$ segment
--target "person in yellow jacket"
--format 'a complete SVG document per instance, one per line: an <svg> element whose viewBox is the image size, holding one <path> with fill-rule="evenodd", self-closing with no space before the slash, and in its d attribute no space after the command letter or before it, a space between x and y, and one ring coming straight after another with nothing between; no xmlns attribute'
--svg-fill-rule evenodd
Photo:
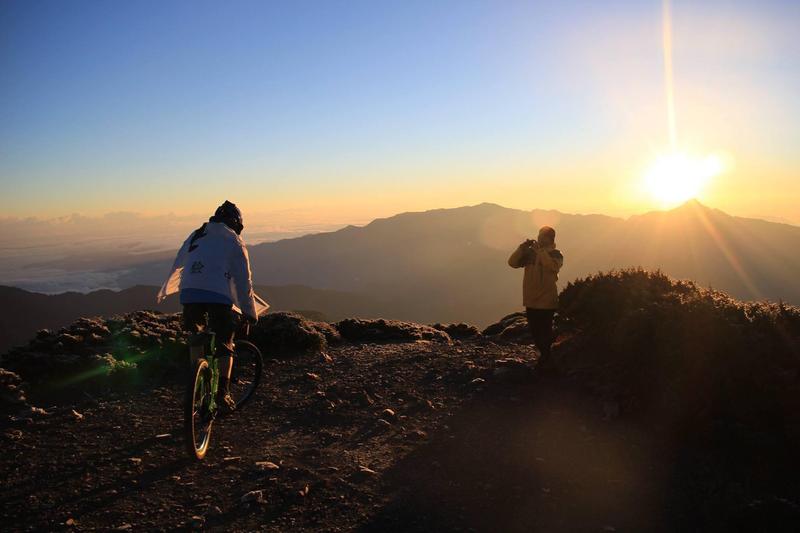
<svg viewBox="0 0 800 533"><path fill-rule="evenodd" d="M540 229L536 240L527 240L518 246L508 259L508 264L513 268L524 268L523 287L523 304L525 308L529 326L535 343L541 354L540 364L549 358L553 339L553 316L558 307L558 292L557 287L558 273L563 265L563 255L555 246L555 230L551 227L545 226Z"/></svg>

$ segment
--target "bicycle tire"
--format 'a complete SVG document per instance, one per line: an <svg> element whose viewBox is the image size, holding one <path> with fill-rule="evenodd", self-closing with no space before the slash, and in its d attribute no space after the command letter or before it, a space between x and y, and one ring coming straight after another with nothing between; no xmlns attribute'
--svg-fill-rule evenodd
<svg viewBox="0 0 800 533"><path fill-rule="evenodd" d="M198 460L203 459L207 452L210 442L213 417L210 413L203 413L202 409L210 404L212 391L211 387L212 375L207 359L200 358L194 363L186 389L184 403L184 432L186 447L190 457Z"/></svg>
<svg viewBox="0 0 800 533"><path fill-rule="evenodd" d="M259 349L254 345L247 341L236 341L235 350L235 354L231 376L231 380L229 388L236 403L237 410L251 400L261 380L263 369L263 358Z"/></svg>

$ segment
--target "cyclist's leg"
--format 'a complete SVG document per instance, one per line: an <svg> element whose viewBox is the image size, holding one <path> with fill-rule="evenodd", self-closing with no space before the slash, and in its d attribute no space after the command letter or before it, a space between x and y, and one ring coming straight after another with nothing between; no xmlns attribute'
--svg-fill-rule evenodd
<svg viewBox="0 0 800 533"><path fill-rule="evenodd" d="M205 304L199 303L188 303L183 305L183 311L182 315L183 321L183 326L186 331L193 333L199 332L200 328L206 326L206 312L207 312Z"/></svg>
<svg viewBox="0 0 800 533"><path fill-rule="evenodd" d="M235 318L231 305L217 304L208 304L209 312L209 326L215 333L215 346L216 354L220 371L219 392L221 397L228 393L230 377L233 361L235 326Z"/></svg>

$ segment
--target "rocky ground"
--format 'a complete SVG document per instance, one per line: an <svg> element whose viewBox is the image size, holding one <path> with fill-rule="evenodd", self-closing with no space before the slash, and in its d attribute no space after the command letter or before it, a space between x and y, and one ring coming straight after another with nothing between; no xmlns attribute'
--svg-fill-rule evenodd
<svg viewBox="0 0 800 533"><path fill-rule="evenodd" d="M551 365L540 369L521 314L508 315L481 332L469 325L423 325L384 320L347 319L331 325L280 312L264 317L250 336L266 355L265 377L252 404L215 424L211 450L204 461L189 460L183 444L181 404L188 363L179 316L142 312L106 319L82 319L59 331L41 331L32 341L0 358L0 518L3 530L57 530L372 531L800 531L800 415L800 309L774 304L743 303L660 275L637 270L599 275L568 286L562 293L563 312Z"/></svg>
<svg viewBox="0 0 800 533"><path fill-rule="evenodd" d="M3 473L2 521L5 530L170 530L178 528L226 531L619 531L676 530L687 524L730 525L749 516L746 509L731 509L732 516L714 516L719 501L686 501L681 487L696 480L685 474L671 447L645 423L627 420L611 405L583 393L561 377L537 377L532 371L537 353L529 347L481 341L448 344L419 341L410 343L347 345L285 361L269 360L266 378L253 404L215 425L211 451L203 462L188 459L182 445L180 385L50 409L50 414L18 420L4 430L0 469ZM782 520L772 525L798 525L796 509L770 494L749 510L762 517L759 507L783 510Z"/></svg>
<svg viewBox="0 0 800 533"><path fill-rule="evenodd" d="M75 530L208 528L218 530L424 531L439 530L529 530L533 528L597 531L631 530L658 525L664 462L655 455L650 438L553 380L537 386L530 371L536 355L532 349L479 342L451 345L419 341L414 343L345 346L290 361L270 360L265 381L254 403L215 426L211 451L202 463L187 459L181 435L180 387L167 387L117 398L52 409L51 414L19 422L5 430L2 456L4 529ZM500 361L511 356L523 358L524 363Z"/></svg>

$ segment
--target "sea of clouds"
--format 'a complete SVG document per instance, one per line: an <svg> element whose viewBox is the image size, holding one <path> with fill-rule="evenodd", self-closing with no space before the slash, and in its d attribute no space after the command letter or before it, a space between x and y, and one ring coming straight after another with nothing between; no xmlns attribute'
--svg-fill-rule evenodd
<svg viewBox="0 0 800 533"><path fill-rule="evenodd" d="M178 216L174 215L146 216L133 213L113 213L98 217L75 215L50 219L26 218L0 218L0 285L12 286L35 292L54 294L70 291L85 292L101 289L121 290L137 283L160 284L161 278L167 274L168 264L185 238L208 218L201 216ZM251 217L243 235L249 245L301 236L305 234L337 229L343 224L309 223L299 217L273 216Z"/></svg>

